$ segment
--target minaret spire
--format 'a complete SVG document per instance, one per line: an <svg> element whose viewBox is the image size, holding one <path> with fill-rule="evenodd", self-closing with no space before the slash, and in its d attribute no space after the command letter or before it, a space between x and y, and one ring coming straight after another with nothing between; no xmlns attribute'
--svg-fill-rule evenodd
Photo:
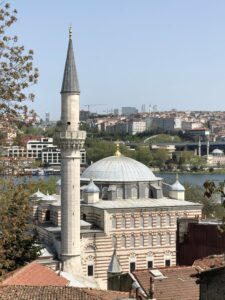
<svg viewBox="0 0 225 300"><path fill-rule="evenodd" d="M70 24L69 31L69 39L73 40L72 39L72 26Z"/></svg>
<svg viewBox="0 0 225 300"><path fill-rule="evenodd" d="M61 92L61 124L59 130L55 136L55 141L61 150L61 250L62 270L73 274L80 275L81 273L81 266L80 231L80 149L83 147L87 132L79 130L79 119L80 95L77 76L72 43L72 30L70 27L69 32L69 42L63 80Z"/></svg>
<svg viewBox="0 0 225 300"><path fill-rule="evenodd" d="M64 72L63 80L62 84L61 93L75 93L79 94L80 92L79 86L77 73L75 61L74 56L72 38L72 28L70 25L69 30L69 42L68 46L66 62Z"/></svg>

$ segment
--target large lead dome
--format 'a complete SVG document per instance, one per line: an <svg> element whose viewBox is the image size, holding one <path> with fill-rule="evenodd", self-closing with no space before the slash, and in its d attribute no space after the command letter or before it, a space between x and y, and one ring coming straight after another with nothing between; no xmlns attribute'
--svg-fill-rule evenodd
<svg viewBox="0 0 225 300"><path fill-rule="evenodd" d="M149 182L153 181L157 181L158 179L148 167L141 163L131 158L120 155L121 156L111 156L100 160L94 163L85 170L81 176L81 180L85 180L84 181L92 179L98 182L130 182L147 181Z"/></svg>

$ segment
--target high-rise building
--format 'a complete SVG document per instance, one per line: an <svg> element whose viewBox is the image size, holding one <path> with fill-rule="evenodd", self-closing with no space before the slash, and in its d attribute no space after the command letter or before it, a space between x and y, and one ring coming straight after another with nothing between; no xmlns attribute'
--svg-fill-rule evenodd
<svg viewBox="0 0 225 300"><path fill-rule="evenodd" d="M47 112L45 114L45 123L48 124L50 123L50 114L51 113Z"/></svg>
<svg viewBox="0 0 225 300"><path fill-rule="evenodd" d="M122 107L122 115L131 115L139 113L138 112L137 108L135 107Z"/></svg>

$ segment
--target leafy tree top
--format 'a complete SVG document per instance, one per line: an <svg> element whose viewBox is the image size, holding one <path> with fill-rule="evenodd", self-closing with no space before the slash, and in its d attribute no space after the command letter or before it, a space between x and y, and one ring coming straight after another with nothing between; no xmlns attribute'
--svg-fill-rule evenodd
<svg viewBox="0 0 225 300"><path fill-rule="evenodd" d="M9 4L2 1L0 4L0 122L6 126L7 122L10 123L18 121L22 115L26 118L31 112L35 118L35 114L33 111L29 112L28 109L24 102L29 99L32 101L34 100L34 94L27 92L28 88L37 82L38 76L38 69L33 66L33 50L26 51L23 45L18 44L18 37L15 35L10 35L9 31L17 20L17 11L11 9Z"/></svg>

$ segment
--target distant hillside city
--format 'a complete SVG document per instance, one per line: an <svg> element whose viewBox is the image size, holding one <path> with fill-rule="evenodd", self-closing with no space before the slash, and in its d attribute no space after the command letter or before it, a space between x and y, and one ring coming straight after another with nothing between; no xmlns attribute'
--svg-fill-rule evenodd
<svg viewBox="0 0 225 300"><path fill-rule="evenodd" d="M140 113L136 107L122 107L121 110L115 109L102 115L89 111L91 105L88 105L88 110L80 110L80 128L87 130L88 138L84 149L81 150L81 166L84 167L97 159L101 159L107 154L113 153L113 148L109 144L119 141L123 150L129 156L157 169L174 171L179 170L211 170L224 168L225 162L225 158L224 154L225 146L225 112L217 111L176 111L175 109L168 111L157 111L155 106L146 113L145 105L143 105ZM32 116L24 121L22 115L20 124L17 128L15 124L11 127L1 124L1 167L0 171L6 174L12 172L10 165L14 165L13 172L23 174L42 174L44 169L49 174L60 174L61 154L60 149L53 143L53 135L57 127L57 122L51 119L50 113L46 113L44 120L38 117L34 120ZM98 151L98 156L96 159L96 151L90 150L96 146L95 139L107 144ZM107 149L105 152L101 149Z"/></svg>

